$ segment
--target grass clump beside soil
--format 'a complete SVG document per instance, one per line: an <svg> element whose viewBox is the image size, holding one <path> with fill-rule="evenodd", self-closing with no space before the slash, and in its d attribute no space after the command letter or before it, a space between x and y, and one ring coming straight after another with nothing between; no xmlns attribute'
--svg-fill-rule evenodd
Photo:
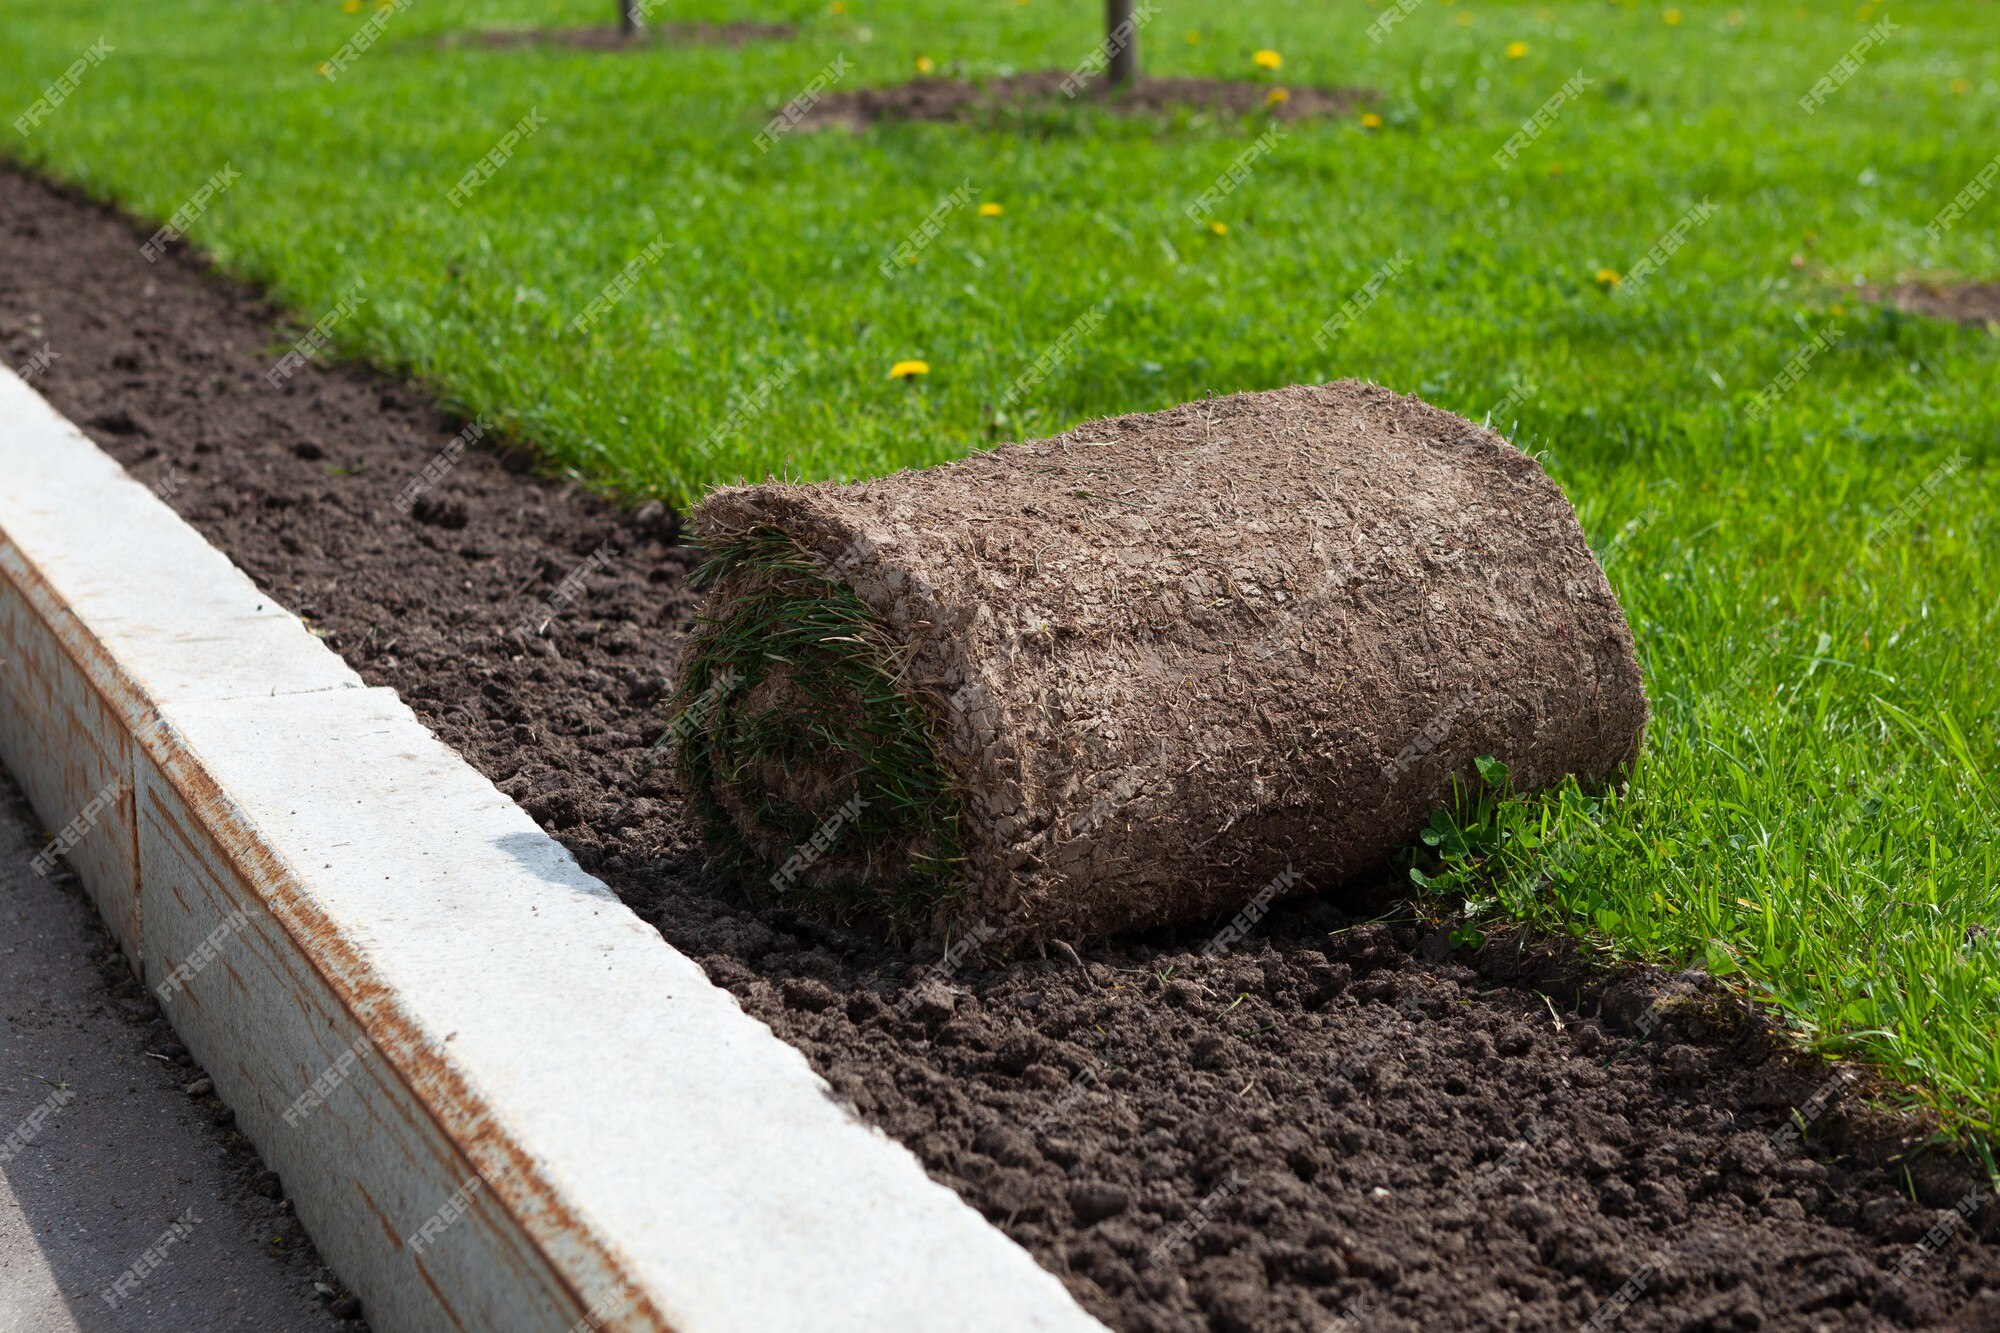
<svg viewBox="0 0 2000 1333"><path fill-rule="evenodd" d="M1372 41L1383 8L1240 0L1165 8L1143 37L1150 74L1379 90L1359 114L1293 122L1233 177L1265 121L1189 113L1130 120L1080 105L1018 127L922 123L756 138L771 116L845 53L840 89L907 82L928 59L941 77L1074 68L1100 40L1101 13L1081 3L766 6L687 0L654 11L658 22L791 21L793 39L732 48L664 43L613 53L452 40L498 27L602 25L603 0L430 0L395 11L376 43L332 83L314 71L366 18L337 4L0 0L0 123L12 119L101 37L115 48L28 137L4 129L3 151L154 219L167 219L227 162L241 177L188 225L191 239L315 320L362 281L369 300L333 332L343 350L419 374L589 482L682 500L736 476L863 477L958 456L985 444L1236 390L1363 376L1497 426L1539 456L1575 502L1632 622L1654 712L1647 751L1621 799L1537 802L1506 903L1638 957L1724 966L1813 1040L1876 1063L1961 1128L2000 1128L2000 851L1992 790L2000 767L1999 338L1866 299L1901 279L1964 281L2000 272L2000 193L1932 225L1993 158L2000 71L1987 3L1907 0L1893 8L1732 3L1423 4ZM533 109L546 122L458 207L446 193ZM1896 26L1810 115L1798 103L1885 16ZM573 322L658 238L667 244L606 314L580 332ZM973 190L908 265L879 269L966 182ZM1714 205L1642 284L1627 276L1703 200ZM1580 71L1586 80L1511 157L1505 148ZM1236 181L1200 219L1184 211L1222 178ZM1352 320L1322 347L1313 336L1346 307ZM905 359L928 363L922 378L888 378Z"/></svg>
<svg viewBox="0 0 2000 1333"><path fill-rule="evenodd" d="M901 688L898 653L880 619L819 560L782 533L756 532L716 543L694 581L700 586L727 585L722 613L700 619L683 655L683 680L671 703L673 759L705 829L718 870L752 890L847 917L868 914L897 927L913 925L952 897L960 855L959 804L939 761L928 716Z"/></svg>
<svg viewBox="0 0 2000 1333"><path fill-rule="evenodd" d="M1607 958L1692 961L1784 1014L1799 1034L1830 1055L1867 1058L1895 1078L1948 1129L1992 1137L1991 1092L2000 1081L2000 985L1994 962L2000 950L1987 900L1961 891L1968 878L1997 873L1991 794L1965 755L1964 739L1905 718L1913 730L1885 773L1853 774L1815 792L1824 756L1801 756L1802 781L1766 795L1741 782L1711 807L1691 809L1654 783L1611 792L1585 792L1573 780L1531 799L1514 795L1505 765L1481 760L1482 782L1433 818L1410 874L1415 884L1465 908L1467 943L1476 943L1480 921L1504 917L1580 933ZM1918 762L1932 771L1904 783L1904 805L1892 797L1902 768Z"/></svg>

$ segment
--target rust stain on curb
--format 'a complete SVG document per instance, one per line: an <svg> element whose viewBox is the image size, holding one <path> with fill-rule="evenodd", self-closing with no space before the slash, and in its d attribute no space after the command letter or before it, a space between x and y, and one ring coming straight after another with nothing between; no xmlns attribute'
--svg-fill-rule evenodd
<svg viewBox="0 0 2000 1333"><path fill-rule="evenodd" d="M559 1238L596 1257L611 1273L627 1272L622 1258L567 1206L557 1191L539 1176L530 1157L513 1140L493 1128L491 1110L449 1063L428 1049L419 1030L402 1013L392 989L381 982L338 928L312 903L284 861L236 817L233 804L196 760L179 748L141 739L140 744L228 857L240 881L255 891L359 1029L431 1116L441 1134L456 1148L467 1168L477 1171L523 1231L543 1244ZM628 1310L645 1322L640 1327L674 1333L671 1325L649 1296L643 1296ZM550 1267L568 1291L580 1316L591 1308L571 1279L551 1262ZM448 1300L439 1292L440 1305L450 1313Z"/></svg>

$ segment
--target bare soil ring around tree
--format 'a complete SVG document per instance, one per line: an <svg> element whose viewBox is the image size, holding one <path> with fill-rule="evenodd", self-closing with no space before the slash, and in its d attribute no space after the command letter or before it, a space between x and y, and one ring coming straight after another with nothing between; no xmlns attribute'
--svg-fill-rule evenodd
<svg viewBox="0 0 2000 1333"><path fill-rule="evenodd" d="M417 389L361 367L308 368L278 392L263 379L281 347L281 312L182 254L148 267L137 228L108 211L10 170L0 172L0 354L17 367L40 360L35 386L325 638L370 684L391 686L644 917L810 1059L842 1096L1062 1278L1091 1311L1119 1330L1573 1329L1613 1305L1619 1329L2000 1329L2000 1210L1967 1162L1922 1147L1923 1127L1868 1109L1867 1084L1795 1055L1767 1020L1701 978L1592 970L1567 945L1498 938L1471 952L1391 886L1278 907L1222 957L1202 955L1212 930L1164 931L1002 964L973 955L950 964L777 908L757 908L711 879L657 751L677 648L695 607L674 516L655 505L627 512L576 487L535 477L525 455L473 447L423 480L464 426ZM583 567L585 592L559 608L550 596ZM1970 1197L1970 1221L1941 1221Z"/></svg>
<svg viewBox="0 0 2000 1333"><path fill-rule="evenodd" d="M1157 117L1188 111L1234 116L1258 114L1285 120L1338 115L1376 99L1372 89L1293 87L1281 84L1182 77L1138 79L1132 87L1113 87L1099 78L1078 79L1062 71L1036 71L978 81L952 78L927 78L891 86L836 91L821 98L799 122L802 128L839 126L857 131L889 121L967 122L1016 120L1090 106L1120 116Z"/></svg>
<svg viewBox="0 0 2000 1333"><path fill-rule="evenodd" d="M446 44L479 46L494 49L551 48L603 51L631 51L663 46L714 46L737 47L754 42L790 39L797 31L792 25L741 21L724 23L670 23L646 25L636 34L628 34L615 26L551 29L530 28L489 30L451 37Z"/></svg>
<svg viewBox="0 0 2000 1333"><path fill-rule="evenodd" d="M1939 283L1911 282L1887 289L1870 289L1866 294L1870 299L1883 301L1906 313L1923 315L1948 320L1975 327L2000 326L2000 282Z"/></svg>

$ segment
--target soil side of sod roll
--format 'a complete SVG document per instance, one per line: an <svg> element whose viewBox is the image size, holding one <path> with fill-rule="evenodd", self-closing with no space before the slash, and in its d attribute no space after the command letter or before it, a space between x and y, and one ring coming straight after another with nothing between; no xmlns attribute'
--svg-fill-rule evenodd
<svg viewBox="0 0 2000 1333"><path fill-rule="evenodd" d="M1699 981L1584 968L1567 945L1496 939L1468 953L1413 904L1356 893L1278 906L1225 957L1202 957L1206 932L1159 932L998 966L975 952L955 966L781 909L755 907L708 876L652 747L666 724L665 675L696 605L683 580L694 559L660 512L623 513L577 489L536 479L514 458L473 450L404 517L395 500L462 426L416 390L359 367L309 368L278 393L262 379L284 345L276 310L178 252L150 267L138 254L144 231L103 209L0 167L0 352L12 366L52 352L35 385L378 684L396 687L446 740L523 803L640 913L813 1061L837 1091L1066 1281L1088 1307L1118 1330L1576 1329L1633 1282L1619 1330L2000 1327L2000 1207L1982 1205L1928 1254L1919 1243L1977 1182L1958 1158L1919 1151L1920 1127L1874 1114L1821 1063L1793 1058L1767 1021ZM533 643L513 630L608 538L617 554Z"/></svg>
<svg viewBox="0 0 2000 1333"><path fill-rule="evenodd" d="M682 658L680 768L717 847L750 892L881 917L940 943L978 929L992 951L1216 918L1262 896L1327 888L1385 864L1490 754L1528 791L1576 774L1597 787L1619 779L1636 755L1646 707L1631 634L1566 498L1535 462L1483 427L1382 387L1352 381L1209 399L1165 411L1083 423L1069 432L867 482L727 487L703 499L690 520L711 561L709 597Z"/></svg>

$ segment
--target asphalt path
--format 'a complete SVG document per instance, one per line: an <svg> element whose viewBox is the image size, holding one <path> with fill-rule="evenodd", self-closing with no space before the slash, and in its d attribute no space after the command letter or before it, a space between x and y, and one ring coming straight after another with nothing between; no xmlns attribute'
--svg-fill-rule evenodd
<svg viewBox="0 0 2000 1333"><path fill-rule="evenodd" d="M31 864L43 845L26 803L0 769L0 1333L145 1329L302 1331L359 1328L335 1316L331 1274L326 1274L254 1152L228 1128L228 1112L199 1092L201 1075L157 1017L157 1010L108 956L107 937L69 875L38 875Z"/></svg>

